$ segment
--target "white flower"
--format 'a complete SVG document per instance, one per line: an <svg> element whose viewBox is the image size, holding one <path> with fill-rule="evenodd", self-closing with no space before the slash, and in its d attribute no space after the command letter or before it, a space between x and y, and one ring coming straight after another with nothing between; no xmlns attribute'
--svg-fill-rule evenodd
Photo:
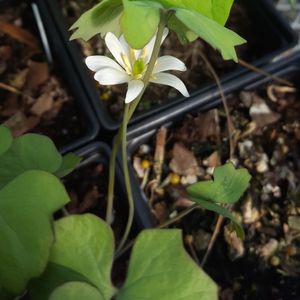
<svg viewBox="0 0 300 300"><path fill-rule="evenodd" d="M119 39L113 34L109 32L105 37L105 42L109 50L114 57L116 61L113 60L105 56L90 56L86 58L86 64L89 69L96 72L94 77L96 81L103 85L110 85L128 83L128 90L125 98L125 102L128 103L132 101L140 94L144 87L144 84L142 80L150 60L154 46L156 36L154 36L148 44L142 49L132 49L127 43L123 35ZM188 98L189 94L183 82L175 76L164 72L169 70L186 71L185 63L172 56L162 56L157 59L153 72L149 82L167 85L176 89L184 96ZM162 43L168 34L168 29L165 29L164 31Z"/></svg>

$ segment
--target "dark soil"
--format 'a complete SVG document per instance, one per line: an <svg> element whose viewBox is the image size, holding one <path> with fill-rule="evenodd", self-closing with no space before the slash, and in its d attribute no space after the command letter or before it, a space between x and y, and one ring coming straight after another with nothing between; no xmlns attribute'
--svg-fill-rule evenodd
<svg viewBox="0 0 300 300"><path fill-rule="evenodd" d="M299 299L300 291L299 281L300 277L300 193L300 94L285 87L280 87L273 84L253 92L242 92L228 97L231 114L236 131L237 142L235 164L239 167L246 167L252 175L251 186L233 210L244 226L246 237L242 242L224 226L204 268L220 286L220 299ZM155 178L152 166L145 190L158 223L162 223L182 210L192 204L186 194L184 181L193 180L200 181L210 179L214 167L228 159L228 136L224 111L220 109L194 115L189 115L169 129L166 145L166 155L164 163L161 183L151 197L151 180ZM213 213L197 210L174 225L183 229L187 247L195 259L201 261L205 252L215 224L216 218ZM153 167L154 162L155 136L147 146L143 145L135 154L136 170L143 171L138 159L149 161ZM184 166L183 171L189 168L187 161L190 161L191 174L177 174L180 180L178 184L166 183L169 173L174 173L174 159L177 170ZM197 161L198 167L197 176L193 179L194 162L193 158ZM185 151L181 161L174 151Z"/></svg>
<svg viewBox="0 0 300 300"><path fill-rule="evenodd" d="M106 165L101 162L92 162L87 165L77 169L65 178L64 183L71 199L71 201L67 206L67 211L71 214L77 214L92 213L105 220L108 180L108 171ZM113 228L116 241L119 241L123 233L127 219L127 205L126 200L122 194L120 189L116 190L116 194L114 202L114 217ZM118 178L116 184L118 187Z"/></svg>
<svg viewBox="0 0 300 300"><path fill-rule="evenodd" d="M232 61L224 61L218 52L213 49L207 44L199 39L192 43L185 46L181 45L175 34L172 32L162 46L161 55L172 55L180 59L186 63L188 71L176 74L184 81L189 91L192 92L209 83L213 82L213 77L199 53L201 51L209 60L219 76L221 76L237 68L237 65ZM271 51L277 46L275 41L266 44L261 30L258 25L251 23L251 18L244 7L236 2L233 8L229 19L226 26L239 34L247 40L247 44L237 47L238 56L246 61L251 62ZM180 95L175 89L160 85L150 85L141 103L138 108L138 112L144 112L176 98ZM109 112L114 119L120 119L123 109L124 98L127 86L125 85L118 85L114 86L98 86L100 94L99 98L106 103ZM60 0L63 13L66 17L69 26L73 24L83 12L99 2L95 0L80 2L72 0ZM89 41L78 40L82 53L84 57L91 55L100 54L110 55L102 39L98 35Z"/></svg>
<svg viewBox="0 0 300 300"><path fill-rule="evenodd" d="M59 74L59 68L55 65L49 65L45 56L41 45L39 41L39 35L35 26L30 6L24 3L17 6L5 8L1 7L0 20L0 121L10 127L15 137L28 132L40 133L49 136L60 147L65 145L80 137L85 132L84 123L72 95L68 90Z"/></svg>

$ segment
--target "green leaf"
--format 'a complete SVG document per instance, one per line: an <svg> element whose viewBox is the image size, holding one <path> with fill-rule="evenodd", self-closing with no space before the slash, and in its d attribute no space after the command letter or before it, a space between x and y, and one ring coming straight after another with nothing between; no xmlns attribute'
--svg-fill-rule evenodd
<svg viewBox="0 0 300 300"><path fill-rule="evenodd" d="M96 288L86 283L80 282L70 282L61 286L54 290L54 291L50 296L49 300L101 300L105 300L105 299L99 292Z"/></svg>
<svg viewBox="0 0 300 300"><path fill-rule="evenodd" d="M111 32L118 36L120 35L121 31L120 24L120 20L121 14L123 10L122 4L122 0L104 0L92 8L86 12L74 23L70 29L77 29L72 35L70 39L72 40L74 39L81 38L87 41L95 35L99 33L103 36L108 32Z"/></svg>
<svg viewBox="0 0 300 300"><path fill-rule="evenodd" d="M0 287L0 299L3 300L14 300L15 296L13 294L9 293Z"/></svg>
<svg viewBox="0 0 300 300"><path fill-rule="evenodd" d="M235 232L236 230L237 235L240 239L244 239L245 238L245 234L242 225L236 219L229 210L215 203L201 199L197 198L191 197L191 200L199 204L204 208L206 209L217 213L232 221L234 228Z"/></svg>
<svg viewBox="0 0 300 300"><path fill-rule="evenodd" d="M51 250L50 261L54 263L70 269L82 275L101 291L104 299L110 299L115 292L110 279L110 274L113 258L113 251L114 247L113 234L111 228L103 221L94 215L87 214L85 215L79 215L69 216L55 222L56 240Z"/></svg>
<svg viewBox="0 0 300 300"><path fill-rule="evenodd" d="M177 9L175 15L180 21L192 31L198 35L212 46L220 51L224 59L232 59L237 62L237 57L234 46L240 45L246 42L245 40L238 35L232 31L222 26L213 20L201 14L191 11L184 9Z"/></svg>
<svg viewBox="0 0 300 300"><path fill-rule="evenodd" d="M147 6L141 1L137 1L123 0L124 10L123 15L121 19L121 27L127 41L132 48L140 49L144 47L150 40L155 34L160 20L160 12L159 8L151 6Z"/></svg>
<svg viewBox="0 0 300 300"><path fill-rule="evenodd" d="M49 263L45 271L42 275L35 279L30 282L29 287L30 299L33 300L48 299L53 290L62 285L66 283L71 281L84 282L91 284L88 279L87 279L82 275L70 269L63 266L52 263Z"/></svg>
<svg viewBox="0 0 300 300"><path fill-rule="evenodd" d="M80 162L82 158L72 153L69 153L64 156L63 156L61 165L60 167L55 173L56 176L61 178L64 177L73 171L75 168Z"/></svg>
<svg viewBox="0 0 300 300"><path fill-rule="evenodd" d="M208 0L204 1L194 0L151 0L160 3L164 7L169 9L173 9L182 8L199 13L208 17L212 19L222 25L224 25L226 22L230 13L231 8L233 4L233 0ZM135 1L137 0L132 0Z"/></svg>
<svg viewBox="0 0 300 300"><path fill-rule="evenodd" d="M117 300L136 300L145 299L165 300L176 299L193 300L197 299L206 300L212 300L217 299L217 287L210 277L200 268L196 264L184 250L182 242L181 231L177 230L157 230L144 230L138 237L135 243L131 256L127 278L124 285L119 292L117 296Z"/></svg>
<svg viewBox="0 0 300 300"><path fill-rule="evenodd" d="M13 140L11 133L9 129L2 125L0 125L0 155L7 151L11 145Z"/></svg>
<svg viewBox="0 0 300 300"><path fill-rule="evenodd" d="M30 279L39 275L44 271L47 263L51 246L53 242L52 219L52 214L67 203L69 199L64 187L56 177L43 171L34 171L25 172L17 177L3 188L0 192L0 239L1 243L0 252L0 286L6 290L16 294L21 293Z"/></svg>
<svg viewBox="0 0 300 300"><path fill-rule="evenodd" d="M215 168L213 175L214 176L214 180L198 182L188 187L187 190L188 194L195 199L210 201L218 203L234 203L238 201L248 187L251 177L251 176L247 170L243 168L239 169L235 169L232 163L228 163L222 166Z"/></svg>
<svg viewBox="0 0 300 300"><path fill-rule="evenodd" d="M214 20L220 24L223 25L225 24L230 14L230 13L234 0L210 0L211 4L211 9L212 15Z"/></svg>
<svg viewBox="0 0 300 300"><path fill-rule="evenodd" d="M17 176L28 170L42 170L51 173L57 172L62 162L62 158L60 154L57 150L53 142L48 137L36 134L27 134L15 139L8 150L0 156L0 189Z"/></svg>
<svg viewBox="0 0 300 300"><path fill-rule="evenodd" d="M168 27L172 30L176 32L178 38L182 44L186 44L195 40L198 38L198 35L193 32L186 26L177 18L176 19L175 15L172 15L169 19L168 23Z"/></svg>

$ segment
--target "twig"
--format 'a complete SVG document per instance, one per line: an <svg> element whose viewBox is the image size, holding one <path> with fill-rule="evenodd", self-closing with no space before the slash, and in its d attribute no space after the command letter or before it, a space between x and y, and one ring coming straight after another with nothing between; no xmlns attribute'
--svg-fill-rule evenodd
<svg viewBox="0 0 300 300"><path fill-rule="evenodd" d="M160 184L162 171L165 154L165 148L166 140L167 130L165 127L161 127L158 131L156 137L156 144L154 158L153 170L156 177L156 182L158 186Z"/></svg>
<svg viewBox="0 0 300 300"><path fill-rule="evenodd" d="M0 88L8 91L12 93L14 93L20 95L21 93L19 90L12 86L2 83L0 83Z"/></svg>
<svg viewBox="0 0 300 300"><path fill-rule="evenodd" d="M197 204L195 204L187 208L181 212L176 216L175 217L168 220L164 223L159 225L157 228L160 229L164 228L170 225L171 225L190 213L194 210L198 208L201 208L201 206ZM126 252L132 247L135 241L136 240L132 240L117 253L115 255L115 260L117 259Z"/></svg>
<svg viewBox="0 0 300 300"><path fill-rule="evenodd" d="M209 244L207 248L206 252L201 262L201 267L203 267L207 260L210 254L216 240L219 234L224 218L222 215L219 215L214 229L213 234L209 242Z"/></svg>
<svg viewBox="0 0 300 300"><path fill-rule="evenodd" d="M201 57L204 61L211 73L215 80L218 87L223 104L224 107L227 120L228 128L229 141L230 149L230 159L233 159L235 148L234 137L234 133L235 129L232 121L231 118L227 102L222 86L220 79L216 72L207 58L204 54L203 52L199 51L199 53Z"/></svg>
<svg viewBox="0 0 300 300"><path fill-rule="evenodd" d="M246 68L259 74L263 75L272 79L275 81L280 82L278 83L284 84L289 86L293 86L294 85L290 82L286 80L275 75L271 74L268 72L249 63L241 59L239 59L238 62L240 65Z"/></svg>

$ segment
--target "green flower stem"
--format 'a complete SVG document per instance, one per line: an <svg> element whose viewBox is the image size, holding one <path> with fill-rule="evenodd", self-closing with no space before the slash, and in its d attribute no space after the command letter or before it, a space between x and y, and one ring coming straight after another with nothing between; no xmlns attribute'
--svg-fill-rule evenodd
<svg viewBox="0 0 300 300"><path fill-rule="evenodd" d="M149 83L159 52L164 30L167 20L169 13L162 12L160 21L152 54L147 68L143 79L144 85L143 89L139 95L133 102L128 105L125 105L125 110L122 124L116 136L114 144L112 148L112 152L110 157L109 168L109 176L108 195L106 217L106 221L110 224L112 220L113 202L114 191L115 175L115 162L117 154L118 149L121 143L122 143L123 168L126 164L126 168L128 168L127 163L127 151L126 147L127 141L126 137L127 133L127 125L133 115L135 110L139 103ZM134 212L132 195L128 195L129 209L132 208L132 211L129 211L128 222L126 227L125 232L119 247L121 249L128 236L132 222ZM125 183L127 192L131 190L130 180L127 172L127 176L124 169Z"/></svg>
<svg viewBox="0 0 300 300"><path fill-rule="evenodd" d="M112 149L109 162L109 173L108 194L107 204L106 215L106 222L109 224L113 223L112 222L113 200L114 194L115 174L115 167L117 152L119 146L121 142L122 136L122 124L116 136Z"/></svg>
<svg viewBox="0 0 300 300"><path fill-rule="evenodd" d="M128 216L128 220L126 226L125 231L117 249L116 253L117 252L123 247L125 242L126 242L128 236L132 225L134 214L134 203L130 179L128 168L127 149L127 127L129 120L129 104L125 104L122 128L122 160L123 172L128 200L129 210Z"/></svg>

